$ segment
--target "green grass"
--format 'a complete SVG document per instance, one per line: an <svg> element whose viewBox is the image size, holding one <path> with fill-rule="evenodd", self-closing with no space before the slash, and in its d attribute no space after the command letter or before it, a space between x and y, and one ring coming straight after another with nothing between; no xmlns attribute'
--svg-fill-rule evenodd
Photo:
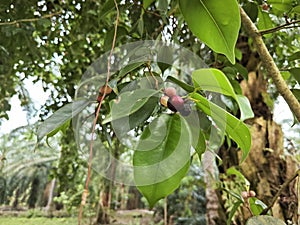
<svg viewBox="0 0 300 225"><path fill-rule="evenodd" d="M27 218L9 217L0 217L0 224L3 225L76 225L77 223L77 218L47 218L43 217L37 218Z"/></svg>

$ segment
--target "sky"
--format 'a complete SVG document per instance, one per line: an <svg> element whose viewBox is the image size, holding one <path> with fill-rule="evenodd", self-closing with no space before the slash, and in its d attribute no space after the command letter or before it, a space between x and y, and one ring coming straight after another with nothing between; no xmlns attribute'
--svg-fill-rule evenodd
<svg viewBox="0 0 300 225"><path fill-rule="evenodd" d="M23 126L30 124L32 124L38 121L39 117L37 116L27 121L27 112L21 107L21 103L17 95L16 95L11 98L10 104L11 102L11 109L8 113L9 117L9 120L3 120L2 124L0 126L0 135L3 134L8 133L14 129ZM39 81L34 84L33 84L32 80L28 79L23 81L25 85L24 85L27 89L30 95L30 97L35 106L33 106L37 109L40 109L43 104L45 104L45 103L49 96L49 93L43 91L42 85L43 84Z"/></svg>

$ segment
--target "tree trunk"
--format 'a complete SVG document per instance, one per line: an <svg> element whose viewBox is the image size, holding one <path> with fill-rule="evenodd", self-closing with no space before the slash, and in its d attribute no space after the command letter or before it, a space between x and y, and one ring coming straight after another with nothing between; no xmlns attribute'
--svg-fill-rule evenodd
<svg viewBox="0 0 300 225"><path fill-rule="evenodd" d="M50 185L49 183L46 187L48 193L46 194L45 194L47 198L47 205L45 206L45 210L47 214L51 216L53 208L53 200L54 192L56 181L55 177L54 179L51 180ZM45 191L46 193L46 190Z"/></svg>
<svg viewBox="0 0 300 225"><path fill-rule="evenodd" d="M249 100L256 117L245 122L250 125L250 129L252 138L252 145L249 155L245 161L239 166L245 177L249 180L251 185L250 189L256 191L256 197L261 200L268 206L282 184L286 180L294 175L296 171L296 164L291 157L284 155L284 146L283 133L281 127L272 120L272 113L268 103L267 83L267 79L260 70L260 63L256 53L249 53L249 49L245 52L242 48L242 52L247 53L243 56L244 62L244 66L246 66L249 72L247 81L242 81L241 86L243 93ZM276 203L272 208L272 213L274 217L279 218L287 222L288 220L293 221L296 225L297 205L297 199L295 185L295 181L290 183L287 189L283 191ZM220 168L220 171L225 173L228 168L232 166L238 166L238 160L242 155L236 149L223 147L220 152L220 156L223 160L223 164ZM244 210L242 215L238 219L236 224L244 224L250 215L249 210Z"/></svg>
<svg viewBox="0 0 300 225"><path fill-rule="evenodd" d="M38 191L40 187L40 182L38 178L39 177L35 177L31 183L31 187L30 194L28 200L28 205L29 209L35 208L38 197L38 195L39 191Z"/></svg>
<svg viewBox="0 0 300 225"><path fill-rule="evenodd" d="M108 208L109 210L108 203L108 199L109 187L108 180L104 178L104 179L101 185L100 184L99 198L96 214L96 220L95 225L102 224L109 224L110 220L109 221ZM104 188L103 186L104 184Z"/></svg>
<svg viewBox="0 0 300 225"><path fill-rule="evenodd" d="M265 102L267 93L266 88L266 83L261 72L257 71L258 72L250 72L248 82L243 82L241 86L245 95L249 98L250 102L255 113L255 118L246 122L251 125L252 146L248 157L241 166L242 171L246 178L250 181L252 189L257 193L257 197L266 204L269 205L282 184L296 173L297 167L295 161L289 156L284 154L284 144L283 133L280 125L276 124L272 119L271 111ZM280 196L277 202L272 208L273 216L287 221L288 220L296 222L296 218L292 218L298 214L294 212L297 208L295 181L292 181L289 186Z"/></svg>
<svg viewBox="0 0 300 225"><path fill-rule="evenodd" d="M18 208L19 202L20 189L18 187L15 192L14 200L12 206L13 209L16 210Z"/></svg>
<svg viewBox="0 0 300 225"><path fill-rule="evenodd" d="M203 155L203 159L202 159L204 171L204 177L206 185L205 193L206 201L206 220L207 224L212 225L226 224L226 218L222 204L221 205L219 199L218 190L216 189L216 185L217 175L215 174L218 174L216 163L215 164L216 159L215 154L209 151L206 151Z"/></svg>

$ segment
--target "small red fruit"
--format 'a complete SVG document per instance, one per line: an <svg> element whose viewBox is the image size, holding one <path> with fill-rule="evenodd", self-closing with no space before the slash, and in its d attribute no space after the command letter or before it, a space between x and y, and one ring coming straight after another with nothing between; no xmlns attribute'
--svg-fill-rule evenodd
<svg viewBox="0 0 300 225"><path fill-rule="evenodd" d="M164 90L164 94L170 97L177 95L176 94L176 89L173 87L168 87Z"/></svg>
<svg viewBox="0 0 300 225"><path fill-rule="evenodd" d="M268 11L269 9L269 5L267 3L263 3L261 6L263 10Z"/></svg>
<svg viewBox="0 0 300 225"><path fill-rule="evenodd" d="M168 107L168 103L169 97L167 96L162 96L160 99L160 104L165 107Z"/></svg>
<svg viewBox="0 0 300 225"><path fill-rule="evenodd" d="M112 88L111 88L108 86L105 85L100 88L100 92L103 96L104 92L106 94L110 94L112 92Z"/></svg>
<svg viewBox="0 0 300 225"><path fill-rule="evenodd" d="M173 111L175 112L180 111L184 109L184 101L180 96L176 95L175 95L171 97L170 96L168 103L168 108Z"/></svg>
<svg viewBox="0 0 300 225"><path fill-rule="evenodd" d="M249 191L249 196L251 197L255 197L256 195L256 193L252 190Z"/></svg>
<svg viewBox="0 0 300 225"><path fill-rule="evenodd" d="M241 195L243 199L247 199L249 196L248 192L247 191L243 191L242 190Z"/></svg>

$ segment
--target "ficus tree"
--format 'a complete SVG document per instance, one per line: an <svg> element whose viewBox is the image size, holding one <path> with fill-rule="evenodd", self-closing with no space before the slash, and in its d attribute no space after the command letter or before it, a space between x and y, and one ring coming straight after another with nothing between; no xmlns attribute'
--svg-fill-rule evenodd
<svg viewBox="0 0 300 225"><path fill-rule="evenodd" d="M13 76L20 76L20 70L28 77L27 70L33 71L37 80L43 80L46 89L52 89L52 98L44 110L56 110L61 104L65 104L39 126L37 132L38 142L45 137L50 138L58 132L73 128L78 150L88 157L88 169L81 207L85 204L89 187L90 173L94 171L116 182L135 185L153 207L159 199L165 198L177 188L189 169L191 158L198 156L206 172L207 224L245 223L249 217L248 224L281 224L279 219L296 223L295 211L285 205L296 204L294 195L286 190L294 190L294 179L297 175L293 158L288 156L283 161L283 137L281 129L272 119L272 105L277 95L282 95L295 116L295 124L300 120L299 87L299 31L298 26L299 2L290 0L284 1L238 1L234 0L186 1L149 0L145 1L67 1L46 3L40 0L37 8L34 1L28 1L32 6L25 16L9 18L7 13L0 32L7 30L7 36L26 31L27 27L31 28L28 36L36 48L37 60L20 62L20 58L6 58L14 66ZM25 52L18 47L13 48L4 41L2 53L17 52L19 57ZM119 160L132 152L132 164L124 166ZM25 19L30 12L38 13L36 18L29 20ZM60 73L55 73L54 68L58 62L61 57ZM11 90L2 93L7 97L15 93ZM18 4L12 4L10 11L18 10ZM65 151L64 157L78 157ZM102 213L98 223L107 219ZM275 205L274 196L280 199ZM36 54L26 53L32 58ZM71 97L73 101L65 105ZM276 188L283 183L282 189ZM274 217L262 215L268 213Z"/></svg>

